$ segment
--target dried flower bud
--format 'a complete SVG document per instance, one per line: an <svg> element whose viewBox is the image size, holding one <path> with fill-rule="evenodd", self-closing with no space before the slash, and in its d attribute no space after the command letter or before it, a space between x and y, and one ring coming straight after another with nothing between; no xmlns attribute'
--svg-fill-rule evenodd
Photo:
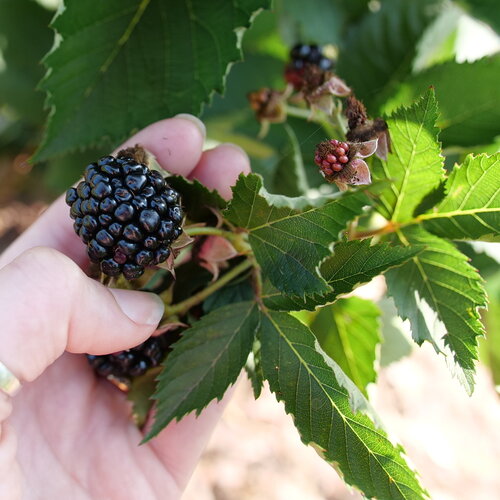
<svg viewBox="0 0 500 500"><path fill-rule="evenodd" d="M261 121L267 121L271 123L279 123L285 121L286 117L286 110L284 102L285 96L283 92L282 92L267 88L261 88L259 91L251 92L247 95L251 108L254 110L257 120Z"/></svg>
<svg viewBox="0 0 500 500"><path fill-rule="evenodd" d="M304 68L303 78L304 82L301 91L305 99L310 105L312 109L320 109L329 114L332 112L334 104L332 96L336 96L345 97L351 93L351 89L338 77L333 73L329 71L325 71L316 66L309 65Z"/></svg>
<svg viewBox="0 0 500 500"><path fill-rule="evenodd" d="M347 104L345 114L348 120L349 130L346 135L347 139L354 142L363 142L378 139L376 155L383 160L386 160L388 154L391 150L390 143L390 137L387 123L381 117L374 120L369 120L367 116L366 109L363 103L351 95L347 100Z"/></svg>
<svg viewBox="0 0 500 500"><path fill-rule="evenodd" d="M349 129L354 129L359 126L364 124L367 120L367 113L364 104L353 96L349 96L346 100L346 107L345 114L348 120L348 125Z"/></svg>

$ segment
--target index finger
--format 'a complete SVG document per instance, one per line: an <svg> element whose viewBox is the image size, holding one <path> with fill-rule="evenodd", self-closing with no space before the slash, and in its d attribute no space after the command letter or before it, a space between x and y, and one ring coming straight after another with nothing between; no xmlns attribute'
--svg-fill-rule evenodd
<svg viewBox="0 0 500 500"><path fill-rule="evenodd" d="M162 167L170 171L181 175L188 176L197 164L201 156L204 138L204 128L202 123L194 117L183 115L160 121L153 124L140 131L123 144L120 149L139 143L154 155ZM0 268L7 264L24 251L36 246L45 246L53 248L63 253L80 265L85 264L88 260L86 253L86 248L73 230L72 221L68 214L68 208L64 200L64 196L60 196L39 218L36 222L15 241L0 257Z"/></svg>

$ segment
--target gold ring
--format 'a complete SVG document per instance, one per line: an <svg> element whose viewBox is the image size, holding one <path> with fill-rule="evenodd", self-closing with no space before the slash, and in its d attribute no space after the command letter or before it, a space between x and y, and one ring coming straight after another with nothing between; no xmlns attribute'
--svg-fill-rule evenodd
<svg viewBox="0 0 500 500"><path fill-rule="evenodd" d="M21 387L21 384L17 377L0 361L0 388L3 392L12 397L18 392Z"/></svg>

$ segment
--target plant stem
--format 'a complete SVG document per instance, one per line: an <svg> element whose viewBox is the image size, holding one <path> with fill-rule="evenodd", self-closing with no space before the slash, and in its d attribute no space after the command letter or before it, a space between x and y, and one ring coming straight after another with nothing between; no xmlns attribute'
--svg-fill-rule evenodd
<svg viewBox="0 0 500 500"><path fill-rule="evenodd" d="M190 236L207 235L215 235L224 237L229 238L233 234L228 231L223 230L218 228L207 226L196 226L184 228L184 232Z"/></svg>
<svg viewBox="0 0 500 500"><path fill-rule="evenodd" d="M311 119L312 115L311 111L309 109L301 108L294 106L287 105L286 107L286 111L287 115L295 117L304 119L309 120Z"/></svg>
<svg viewBox="0 0 500 500"><path fill-rule="evenodd" d="M223 275L222 277L205 288L187 299L171 306L166 306L164 315L161 321L164 321L173 316L181 316L190 310L190 308L202 302L213 293L224 286L246 270L252 267L252 262L246 258L245 260Z"/></svg>
<svg viewBox="0 0 500 500"><path fill-rule="evenodd" d="M237 233L213 227L207 226L202 226L200 227L189 227L184 229L185 233L190 236L197 236L204 235L219 236L224 238L231 242L231 243L238 252L242 254L250 253L251 249L246 240L246 233L237 232Z"/></svg>
<svg viewBox="0 0 500 500"><path fill-rule="evenodd" d="M361 232L355 232L350 239L362 239L374 236L392 233L397 231L400 227L400 225L391 221L389 221L386 225L380 228L374 230Z"/></svg>
<svg viewBox="0 0 500 500"><path fill-rule="evenodd" d="M328 118L317 117L310 110L293 106L287 106L286 111L287 115L298 118L305 119L308 121L316 123L322 127L330 138L337 137L344 136L344 132L342 131L342 127L334 125Z"/></svg>

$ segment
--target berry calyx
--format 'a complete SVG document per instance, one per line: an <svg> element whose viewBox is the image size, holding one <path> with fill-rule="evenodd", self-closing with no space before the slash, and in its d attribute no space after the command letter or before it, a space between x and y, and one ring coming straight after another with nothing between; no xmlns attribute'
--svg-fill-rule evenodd
<svg viewBox="0 0 500 500"><path fill-rule="evenodd" d="M143 274L146 267L164 262L170 255L172 242L179 237L182 232L181 226L183 217L179 194L168 186L160 172L150 170L145 162L146 157L143 148L138 147L120 151L117 156L106 156L87 166L84 173L84 179L74 188L70 188L66 194L66 202L70 207L70 216L74 221L73 228L87 246L87 253L92 262L99 264L101 272L109 276L117 276L121 274L128 280L137 278Z"/></svg>

